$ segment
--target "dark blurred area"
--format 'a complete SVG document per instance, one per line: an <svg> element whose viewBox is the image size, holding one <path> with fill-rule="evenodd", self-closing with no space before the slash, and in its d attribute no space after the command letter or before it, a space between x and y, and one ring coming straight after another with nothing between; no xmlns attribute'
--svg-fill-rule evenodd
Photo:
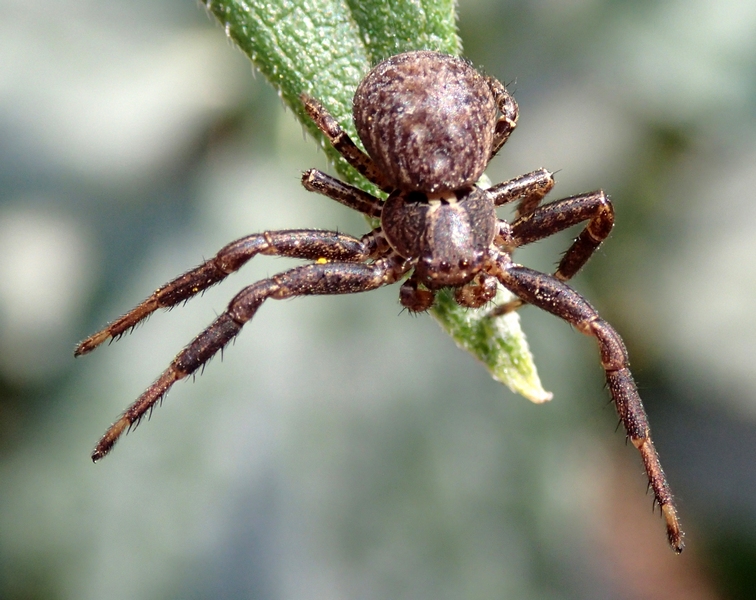
<svg viewBox="0 0 756 600"><path fill-rule="evenodd" d="M193 383L178 384L151 421L125 437L107 459L93 466L88 456L99 435L240 288L291 264L262 256L201 298L151 320L117 343L74 361L74 344L234 238L265 229L305 227L336 229L359 235L368 229L361 217L299 186L305 168L327 169L326 161L273 91L200 6L190 2L0 1L0 598L282 598L743 599L756 597L756 263L756 2L462 1L459 26L466 57L513 90L520 107L519 127L487 172L494 183L543 166L558 172L552 199L602 187L615 203L617 227L574 284L624 336L665 470L676 495L689 546L679 558L668 549L658 510L653 514L640 461L616 427L594 342L528 306L520 312L545 387L555 393L551 403L536 406L491 380L484 368L454 345L430 317L401 315L396 286L367 294L267 304L234 344ZM518 262L549 271L571 241L568 233L517 253Z"/></svg>

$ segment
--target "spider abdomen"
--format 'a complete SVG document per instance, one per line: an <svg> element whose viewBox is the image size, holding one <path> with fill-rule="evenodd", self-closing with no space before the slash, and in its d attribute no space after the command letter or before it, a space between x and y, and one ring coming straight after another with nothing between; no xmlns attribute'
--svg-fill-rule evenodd
<svg viewBox="0 0 756 600"><path fill-rule="evenodd" d="M364 79L355 93L353 111L356 128L368 153L396 189L429 193L455 190L475 183L483 173L490 155L497 116L496 103L486 79L464 60L437 52L423 51L397 55L377 65Z"/></svg>

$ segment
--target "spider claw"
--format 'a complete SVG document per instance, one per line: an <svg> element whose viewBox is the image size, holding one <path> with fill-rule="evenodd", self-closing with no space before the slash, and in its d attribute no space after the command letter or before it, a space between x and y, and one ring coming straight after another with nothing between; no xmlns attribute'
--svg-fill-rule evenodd
<svg viewBox="0 0 756 600"><path fill-rule="evenodd" d="M132 426L125 414L119 420L112 424L97 444L91 455L92 461L96 463L98 461L108 454L128 425L129 430Z"/></svg>
<svg viewBox="0 0 756 600"><path fill-rule="evenodd" d="M107 340L110 335L107 328L96 333L82 341L74 350L74 356L77 357L90 352L95 349L106 340Z"/></svg>
<svg viewBox="0 0 756 600"><path fill-rule="evenodd" d="M145 415L149 412L148 419L156 403L161 402L169 388L179 379L186 376L173 368L169 368L143 393L105 433L93 451L92 458L95 462L107 455L121 435L137 429Z"/></svg>
<svg viewBox="0 0 756 600"><path fill-rule="evenodd" d="M666 524L668 540L674 552L679 554L683 551L685 546L684 539L684 534L680 528L677 514L674 508L671 504L661 504L661 511L666 521Z"/></svg>

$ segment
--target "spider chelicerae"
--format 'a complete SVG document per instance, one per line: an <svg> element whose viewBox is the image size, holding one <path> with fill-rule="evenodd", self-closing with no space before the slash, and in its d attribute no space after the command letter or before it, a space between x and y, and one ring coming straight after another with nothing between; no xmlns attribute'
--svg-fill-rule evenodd
<svg viewBox="0 0 756 600"><path fill-rule="evenodd" d="M405 279L400 288L400 303L412 312L428 311L439 288L453 288L456 302L465 307L478 308L493 300L499 283L514 294L517 300L491 310L491 318L527 303L542 308L596 339L611 396L630 440L641 454L651 489L665 519L669 542L676 553L683 550L683 536L669 487L650 436L648 420L628 366L628 355L619 335L584 298L565 283L577 273L612 230L613 207L603 191L590 192L540 205L554 184L552 173L543 168L485 189L476 185L488 164L515 129L519 107L501 82L478 73L466 60L426 50L396 55L372 68L355 92L353 107L354 123L367 153L361 151L324 107L307 95L300 97L307 113L339 153L368 180L389 195L385 201L312 168L303 174L303 186L380 221L380 225L359 239L339 232L302 229L271 231L250 235L228 244L211 259L159 288L145 301L78 345L76 356L89 352L105 341L124 334L157 309L173 307L226 278L257 254L284 256L312 261L244 288L217 319L182 350L159 377L104 434L91 455L94 461L106 456L122 433L137 424L177 381L192 375L236 336L265 300L308 295L346 294L367 291ZM588 223L566 252L552 276L513 263L512 251L583 222ZM497 218L496 207L518 201L513 223Z"/></svg>

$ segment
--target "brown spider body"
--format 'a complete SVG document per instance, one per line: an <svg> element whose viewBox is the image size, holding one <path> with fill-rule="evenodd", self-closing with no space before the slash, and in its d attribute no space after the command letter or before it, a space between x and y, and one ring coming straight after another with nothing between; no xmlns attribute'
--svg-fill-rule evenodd
<svg viewBox="0 0 756 600"><path fill-rule="evenodd" d="M650 486L666 520L668 538L675 552L683 551L683 539L673 499L651 438L648 420L628 366L628 356L621 338L587 301L565 283L578 272L611 231L614 220L612 205L602 191L590 192L540 205L554 184L552 174L543 168L483 190L474 184L514 129L518 118L518 106L501 83L476 71L467 61L424 50L397 55L377 65L360 84L354 98L354 121L367 153L360 150L327 111L315 99L302 95L305 110L333 145L354 168L389 195L385 201L314 169L303 173L303 187L329 197L372 218L379 218L382 226L359 238L331 231L305 230L270 231L246 236L222 248L216 256L158 289L147 300L77 346L76 356L91 351L106 340L122 335L158 308L175 306L224 279L258 254L294 257L311 262L252 284L236 295L222 314L181 351L162 374L106 432L91 455L94 461L106 456L122 433L137 424L177 381L192 375L236 336L266 300L308 295L353 293L371 290L406 278L400 289L400 303L414 312L431 308L437 289L454 287L456 301L464 307L480 307L492 300L500 283L518 298L491 311L491 319L527 302L558 316L597 341L608 387L629 439L641 453ZM584 222L586 227L568 248L552 276L513 263L513 250ZM516 217L511 224L496 216L496 207L517 201Z"/></svg>
<svg viewBox="0 0 756 600"><path fill-rule="evenodd" d="M433 200L418 192L392 194L385 202L381 221L384 236L396 253L414 263L415 278L427 288L456 287L469 283L482 268L497 231L498 221L493 204L487 196L486 192L475 186L455 194L449 194Z"/></svg>

